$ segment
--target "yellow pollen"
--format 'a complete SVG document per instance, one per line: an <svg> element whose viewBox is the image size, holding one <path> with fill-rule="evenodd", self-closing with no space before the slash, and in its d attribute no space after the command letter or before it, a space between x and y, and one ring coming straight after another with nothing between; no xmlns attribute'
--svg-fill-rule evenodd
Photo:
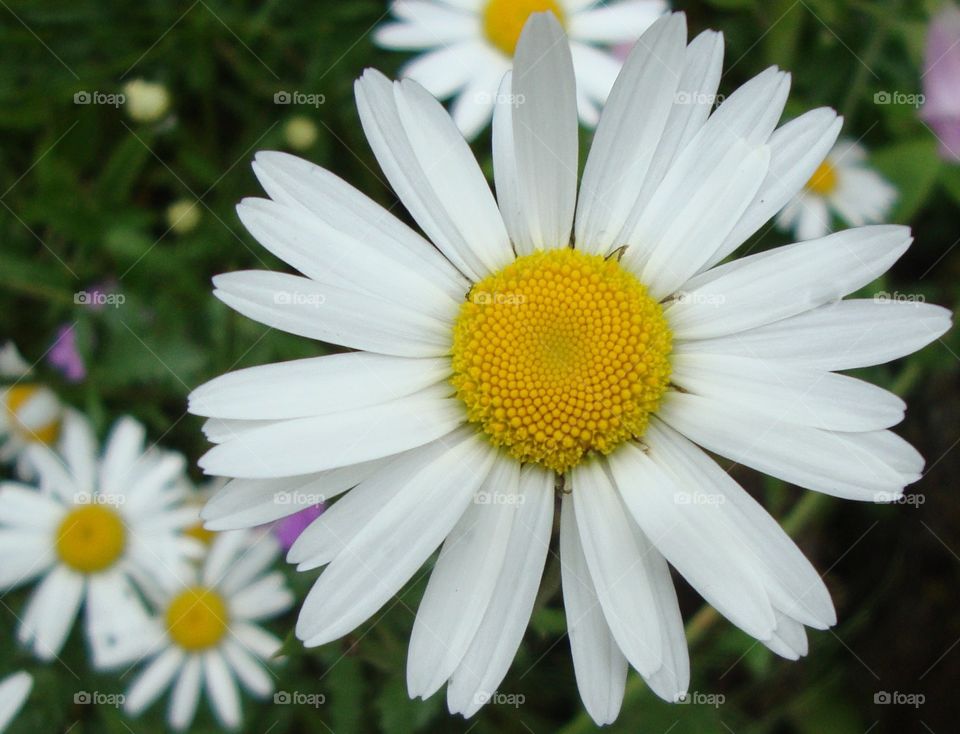
<svg viewBox="0 0 960 734"><path fill-rule="evenodd" d="M122 554L126 544L126 532L119 514L113 509L103 505L95 504L80 506L68 513L61 523L57 532L56 549L62 562L76 571L87 574L100 572L112 566Z"/></svg>
<svg viewBox="0 0 960 734"><path fill-rule="evenodd" d="M29 384L16 384L6 390L6 408L12 420L11 424L24 439L30 442L38 442L48 445L53 444L58 439L60 428L60 422L56 420L39 427L29 427L23 423L18 414L21 409L43 388L39 385Z"/></svg>
<svg viewBox="0 0 960 734"><path fill-rule="evenodd" d="M200 586L194 586L186 589L172 599L166 611L166 622L171 639L180 647L189 651L196 651L213 647L220 641L227 631L229 622L227 606L222 596L213 589Z"/></svg>
<svg viewBox="0 0 960 734"><path fill-rule="evenodd" d="M188 527L183 531L186 536L193 538L207 545L211 544L216 534L215 531L208 530L200 521Z"/></svg>
<svg viewBox="0 0 960 734"><path fill-rule="evenodd" d="M824 196L830 195L836 188L838 180L836 169L829 161L822 162L806 184L807 189L819 195Z"/></svg>
<svg viewBox="0 0 960 734"><path fill-rule="evenodd" d="M561 474L592 452L607 454L628 439L642 435L669 382L672 337L661 307L647 292L644 286L616 261L566 248L526 255L473 286L454 326L452 383L466 407L469 420L477 425L494 445L503 447L517 460L538 463Z"/></svg>
<svg viewBox="0 0 960 734"><path fill-rule="evenodd" d="M551 11L563 25L565 20L562 8L556 0L488 0L483 12L483 28L486 38L503 53L512 58L523 28L529 16L533 13Z"/></svg>

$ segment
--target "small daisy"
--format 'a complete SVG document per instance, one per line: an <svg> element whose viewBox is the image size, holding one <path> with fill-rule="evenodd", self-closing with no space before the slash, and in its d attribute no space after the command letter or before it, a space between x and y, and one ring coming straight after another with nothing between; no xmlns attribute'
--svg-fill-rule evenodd
<svg viewBox="0 0 960 734"><path fill-rule="evenodd" d="M788 203L775 218L780 229L793 232L800 242L821 237L833 231L832 221L835 214L847 225L858 226L882 222L888 215L898 195L897 190L879 174L868 166L866 151L862 146L852 141L841 140L833 149L793 200Z"/></svg>
<svg viewBox="0 0 960 734"><path fill-rule="evenodd" d="M0 350L0 461L7 462L19 459L26 447L35 444L51 445L55 443L59 434L63 409L58 397L48 388L31 380L32 370L19 353L14 344L8 341ZM25 471L26 467L21 463L18 467Z"/></svg>
<svg viewBox="0 0 960 734"><path fill-rule="evenodd" d="M304 570L327 566L304 601L295 632L308 647L331 642L369 620L442 545L414 623L407 666L408 692L426 698L446 684L448 709L470 717L498 688L521 641L536 596L551 536L558 486L563 594L576 679L586 707L598 724L612 722L619 710L629 664L659 696L673 701L687 690L690 664L668 562L733 623L787 659L806 654L806 626L823 630L836 622L833 604L821 577L777 523L704 449L806 488L850 499L888 502L921 476L923 458L889 429L903 419L905 404L895 395L838 371L888 362L928 344L949 328L950 312L924 303L844 299L886 272L912 240L905 226L864 227L722 263L803 187L834 145L841 124L834 111L820 108L777 127L789 91L789 76L771 67L712 109L722 65L723 37L708 30L688 44L683 14L658 19L635 46L609 96L577 190L578 134L574 66L561 26L551 14L536 14L527 23L502 92L526 97L523 106L499 102L492 121L496 200L450 115L419 84L367 71L356 85L359 118L386 176L428 241L334 175L288 154L260 153L253 168L271 198L243 201L239 217L262 245L304 274L245 271L215 277L215 294L232 308L271 327L355 351L245 369L216 379L192 393L191 410L210 418L205 431L216 445L199 462L208 473L235 478L208 503L203 515L215 530L255 525L341 495L295 542L287 558Z"/></svg>
<svg viewBox="0 0 960 734"><path fill-rule="evenodd" d="M22 671L9 675L0 682L0 732L4 732L25 702L33 686L33 679L28 673Z"/></svg>
<svg viewBox="0 0 960 734"><path fill-rule="evenodd" d="M270 536L236 531L217 534L203 563L202 573L191 575L183 586L156 599L161 613L153 625L156 637L151 646L151 660L130 687L125 702L125 712L137 716L160 696L175 679L168 709L168 721L174 729L183 730L193 721L201 690L206 689L213 711L223 726L233 729L241 724L241 711L237 683L259 698L267 697L274 689L273 681L263 664L281 648L281 641L264 630L257 623L282 613L292 605L293 598L280 571L269 571L279 554L279 546Z"/></svg>
<svg viewBox="0 0 960 734"><path fill-rule="evenodd" d="M143 454L144 428L133 419L123 418L113 428L101 458L98 454L94 434L87 420L71 411L63 419L62 456L45 447L31 446L24 455L37 475L40 489L14 482L0 483L0 547L5 562L0 569L0 588L7 589L42 577L24 611L17 637L41 659L49 660L59 655L81 606L85 604L85 630L95 667L104 668L127 662L144 650L140 631L148 616L135 584L173 584L189 570L189 556L200 552L196 541L183 537L180 530L195 518L193 511L183 506L178 481L186 465L182 456L168 452Z"/></svg>
<svg viewBox="0 0 960 734"><path fill-rule="evenodd" d="M580 118L585 125L593 127L623 62L613 54L598 47L633 42L668 8L664 0L623 0L607 2L596 0L395 0L390 7L397 20L379 28L375 36L376 43L386 48L426 52L403 67L400 74L418 82L439 99L454 97L451 114L467 140L475 137L491 119L501 79L511 66L520 34L529 16L535 12L552 11L567 30L577 82L577 104ZM514 101L520 105L523 99L515 96Z"/></svg>

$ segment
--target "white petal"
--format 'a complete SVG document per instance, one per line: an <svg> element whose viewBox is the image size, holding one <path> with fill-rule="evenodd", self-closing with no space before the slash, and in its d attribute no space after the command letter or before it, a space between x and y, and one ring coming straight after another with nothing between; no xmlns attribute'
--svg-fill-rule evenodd
<svg viewBox="0 0 960 734"><path fill-rule="evenodd" d="M85 609L85 629L94 667L101 670L136 662L147 652L150 639L150 627L153 622L141 597L126 574L121 570L115 568L89 576Z"/></svg>
<svg viewBox="0 0 960 734"><path fill-rule="evenodd" d="M265 535L255 541L246 549L245 553L234 562L223 576L218 586L227 597L231 597L256 581L274 562L280 556L280 548L277 542L271 537Z"/></svg>
<svg viewBox="0 0 960 734"><path fill-rule="evenodd" d="M420 84L438 99L446 99L460 90L470 81L475 78L478 69L488 65L494 55L483 41L471 39L464 42L440 46L411 60L400 69L399 76L412 79Z"/></svg>
<svg viewBox="0 0 960 734"><path fill-rule="evenodd" d="M385 174L402 202L427 235L459 270L475 281L509 263L513 257L509 239L487 183L468 146L442 106L421 87L409 79L392 85L382 74L368 69L356 84L357 106L366 136Z"/></svg>
<svg viewBox="0 0 960 734"><path fill-rule="evenodd" d="M445 541L418 609L410 639L407 667L407 684L410 697L428 698L447 681L459 665L478 629L494 592L502 566L514 517L518 513L519 462L500 454L485 482Z"/></svg>
<svg viewBox="0 0 960 734"><path fill-rule="evenodd" d="M600 726L611 723L617 718L623 699L627 670L627 661L614 639L603 613L591 576L580 540L573 500L568 494L562 500L560 539L561 567L564 605L576 680L580 696L589 715Z"/></svg>
<svg viewBox="0 0 960 734"><path fill-rule="evenodd" d="M467 432L449 440L450 450L407 483L347 545L316 582L305 600L297 623L296 634L308 646L320 645L342 636L366 620L402 586L436 548L453 527L487 474L494 459L494 453L484 439Z"/></svg>
<svg viewBox="0 0 960 734"><path fill-rule="evenodd" d="M589 7L572 15L569 21L569 33L571 37L601 44L612 44L631 41L639 36L667 9L666 3L659 0L622 0L615 3L597 3L595 7Z"/></svg>
<svg viewBox="0 0 960 734"><path fill-rule="evenodd" d="M444 358L414 359L359 352L302 359L248 368L225 374L195 389L190 395L188 408L193 414L231 419L285 419L330 413L378 404L409 395L442 380L450 374L450 360Z"/></svg>
<svg viewBox="0 0 960 734"><path fill-rule="evenodd" d="M67 411L63 419L62 432L60 444L61 450L78 489L83 493L92 492L96 489L96 472L98 457L98 446L91 424L87 418L73 411Z"/></svg>
<svg viewBox="0 0 960 734"><path fill-rule="evenodd" d="M434 285L428 273L419 272L420 258L400 247L385 251L352 233L344 233L296 205L281 204L268 199L246 198L237 207L237 214L246 228L264 247L311 279L350 290L354 290L394 302L416 311L421 311L450 324L455 317L458 304L442 287Z"/></svg>
<svg viewBox="0 0 960 734"><path fill-rule="evenodd" d="M685 285L681 297L665 310L675 339L704 339L742 331L798 314L847 295L882 275L906 250L912 241L909 228L893 225L878 225L840 232L818 240L785 246L746 257L713 269L694 278Z"/></svg>
<svg viewBox="0 0 960 734"><path fill-rule="evenodd" d="M0 485L0 524L18 530L32 530L44 533L52 533L62 520L66 510L63 506L48 495L37 491L33 487L11 482L5 482ZM4 562L8 560L3 554Z"/></svg>
<svg viewBox="0 0 960 734"><path fill-rule="evenodd" d="M464 421L463 405L457 400L423 392L377 406L320 416L289 420L258 428L217 446L206 453L197 463L209 474L255 478L290 476L322 471L380 458L422 445L446 435Z"/></svg>
<svg viewBox="0 0 960 734"><path fill-rule="evenodd" d="M686 34L685 15L673 14L660 19L640 38L623 67L603 110L585 166L577 208L576 249L598 254L606 254L618 243L617 239L637 200L668 119L683 69Z"/></svg>
<svg viewBox="0 0 960 734"><path fill-rule="evenodd" d="M44 444L32 443L25 449L23 456L24 461L36 475L39 480L40 490L48 492L69 504L76 502L79 496L87 494L79 489L62 458L54 451Z"/></svg>
<svg viewBox="0 0 960 734"><path fill-rule="evenodd" d="M254 527L295 513L303 509L329 500L355 486L389 460L374 460L320 473L276 479L232 479L208 501L201 514L208 529L218 531Z"/></svg>
<svg viewBox="0 0 960 734"><path fill-rule="evenodd" d="M171 696L168 709L168 721L173 728L179 731L187 728L194 718L201 690L202 681L201 676L202 672L201 659L196 655L189 655L186 660L181 670Z"/></svg>
<svg viewBox="0 0 960 734"><path fill-rule="evenodd" d="M800 424L836 431L868 431L892 427L903 419L906 405L899 397L869 383L851 377L813 369L788 366L767 360L727 355L690 353L673 355L671 381L688 392L719 399L735 399L759 412Z"/></svg>
<svg viewBox="0 0 960 734"><path fill-rule="evenodd" d="M58 656L67 638L72 627L84 595L85 584L82 576L62 566L56 566L37 586L26 606L18 633L18 638L21 643L29 645L36 656L42 660L50 661Z"/></svg>
<svg viewBox="0 0 960 734"><path fill-rule="evenodd" d="M625 510L599 461L578 464L569 475L581 544L595 589L612 635L632 666L647 677L661 667L663 645L656 600L650 593L651 585L646 565L640 561L640 552Z"/></svg>
<svg viewBox="0 0 960 734"><path fill-rule="evenodd" d="M241 314L264 324L290 333L355 349L412 357L440 356L448 353L450 346L450 329L447 324L423 312L404 307L378 297L319 283L308 278L267 271L241 271L216 276L214 295Z"/></svg>
<svg viewBox="0 0 960 734"><path fill-rule="evenodd" d="M245 588L234 595L230 602L231 617L248 621L258 621L272 618L287 610L293 605L294 599L292 592L286 587L285 577L279 570L253 581Z"/></svg>
<svg viewBox="0 0 960 734"><path fill-rule="evenodd" d="M578 98L582 97L593 108L596 103L602 103L606 101L622 67L622 63L609 52L584 43L570 40L571 54L576 76ZM587 122L584 118L583 103L578 99L578 111L583 122Z"/></svg>
<svg viewBox="0 0 960 734"><path fill-rule="evenodd" d="M235 681L229 668L218 650L214 649L203 655L204 676L208 694L218 721L227 729L235 729L241 724L241 714L239 697Z"/></svg>
<svg viewBox="0 0 960 734"><path fill-rule="evenodd" d="M267 671L243 645L236 640L228 638L223 644L220 651L243 686L253 694L260 697L267 697L274 689L274 683Z"/></svg>
<svg viewBox="0 0 960 734"><path fill-rule="evenodd" d="M448 685L447 698L449 711L471 717L497 689L506 674L524 635L539 587L549 546L553 520L555 478L553 473L533 464L522 466L519 487L521 500L512 523L500 575L479 629Z"/></svg>
<svg viewBox="0 0 960 734"><path fill-rule="evenodd" d="M789 423L761 414L732 402L700 397L695 395L671 392L666 397L659 414L663 420L684 435L709 450L802 487L844 498L871 501L886 501L901 494L904 486L920 478L914 455L901 446L893 456L887 456L864 438L873 434L837 433Z"/></svg>
<svg viewBox="0 0 960 734"><path fill-rule="evenodd" d="M771 156L769 171L756 197L722 245L706 264L705 268L711 267L722 260L756 232L794 197L805 185L832 148L842 126L842 121L832 109L821 108L810 111L787 123L773 133L769 141Z"/></svg>
<svg viewBox="0 0 960 734"><path fill-rule="evenodd" d="M552 14L531 14L520 37L514 58L511 95L517 102L511 114L518 194L522 213L526 220L528 238L514 242L519 254L568 246L575 208L578 168L578 129L574 73L569 45L557 20Z"/></svg>
<svg viewBox="0 0 960 734"><path fill-rule="evenodd" d="M142 455L146 431L142 424L129 417L123 417L116 422L112 428L106 442L103 459L100 469L99 491L111 494L125 494L128 476Z"/></svg>
<svg viewBox="0 0 960 734"><path fill-rule="evenodd" d="M452 42L475 37L479 31L477 18L469 14L455 11L437 3L414 0L396 0L391 5L391 9L400 22L381 25L374 33L374 42L384 47L396 49L416 49L447 45Z"/></svg>
<svg viewBox="0 0 960 734"><path fill-rule="evenodd" d="M124 703L124 712L131 716L137 716L159 697L170 684L182 665L185 657L183 652L180 648L172 646L165 650L147 665L145 669L136 677L128 690Z"/></svg>
<svg viewBox="0 0 960 734"><path fill-rule="evenodd" d="M825 370L845 370L885 363L912 353L938 338L951 327L951 312L941 307L925 303L852 299L826 305L802 314L757 328L723 337L699 341L683 342L675 345L676 354L700 352L749 356L803 368Z"/></svg>
<svg viewBox="0 0 960 734"><path fill-rule="evenodd" d="M27 672L21 671L4 677L0 684L0 731L4 731L10 722L17 714L29 695L33 685L33 678Z"/></svg>
<svg viewBox="0 0 960 734"><path fill-rule="evenodd" d="M214 537L204 561L202 572L202 581L207 586L214 586L219 585L234 562L247 551L252 536L244 531L238 530L219 533ZM270 543L275 542L269 536L265 536L264 542Z"/></svg>
<svg viewBox="0 0 960 734"><path fill-rule="evenodd" d="M506 60L488 50L488 54L479 67L475 69L470 81L460 92L451 104L450 115L466 140L473 140L490 123L495 101L494 96L509 65Z"/></svg>
<svg viewBox="0 0 960 734"><path fill-rule="evenodd" d="M273 200L289 205L300 207L339 232L365 242L390 259L399 262L415 262L429 279L451 297L457 298L467 291L468 282L429 242L378 204L332 173L303 159L281 152L262 151L257 153L253 167L259 180Z"/></svg>
<svg viewBox="0 0 960 734"><path fill-rule="evenodd" d="M30 530L10 530L0 527L0 556L5 560L0 566L0 589L6 589L24 584L44 573L58 560L52 543L53 533Z"/></svg>

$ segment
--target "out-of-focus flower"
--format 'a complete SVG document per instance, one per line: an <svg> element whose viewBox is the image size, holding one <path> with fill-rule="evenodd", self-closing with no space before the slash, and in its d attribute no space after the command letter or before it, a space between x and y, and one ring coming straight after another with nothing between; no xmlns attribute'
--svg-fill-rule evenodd
<svg viewBox="0 0 960 734"><path fill-rule="evenodd" d="M324 505L312 505L296 513L277 520L274 524L272 530L284 550L289 550L303 532L324 510Z"/></svg>
<svg viewBox="0 0 960 734"><path fill-rule="evenodd" d="M301 151L307 150L314 145L318 137L318 129L314 122L307 117L302 115L295 115L286 122L283 129L284 138L290 148L294 150Z"/></svg>
<svg viewBox="0 0 960 734"><path fill-rule="evenodd" d="M939 148L942 158L953 161L960 161L960 9L951 1L932 20L928 31L923 80L925 100L920 117L931 126L939 140Z"/></svg>
<svg viewBox="0 0 960 734"><path fill-rule="evenodd" d="M63 325L58 329L56 341L47 354L47 360L51 365L62 373L68 382L79 382L86 378L86 366L77 346L75 326L70 325Z"/></svg>
<svg viewBox="0 0 960 734"><path fill-rule="evenodd" d="M0 350L0 461L9 462L18 459L27 447L34 444L54 444L59 436L63 408L57 396L47 387L32 380L30 366L25 362L12 342L8 342ZM28 467L19 460L17 465L23 476L28 476Z"/></svg>
<svg viewBox="0 0 960 734"><path fill-rule="evenodd" d="M123 90L125 97L125 108L130 118L135 121L145 123L154 122L162 118L167 112L170 106L170 96L166 86L161 83L148 81L141 79L134 79L124 85Z"/></svg>
<svg viewBox="0 0 960 734"><path fill-rule="evenodd" d="M581 121L591 127L597 123L599 112L618 74L623 61L599 47L634 41L667 9L667 3L660 0L622 0L618 2L600 2L596 0L464 0L454 3L441 0L396 0L391 6L395 20L380 27L375 34L376 43L386 48L425 52L401 69L401 75L417 81L439 99L455 97L450 114L467 140L475 137L491 119L494 103L502 93L501 80L512 65L514 53L524 25L532 13L550 10L567 30L577 79L577 104ZM523 98L510 98L510 104L524 104Z"/></svg>
<svg viewBox="0 0 960 734"><path fill-rule="evenodd" d="M184 507L176 485L185 468L185 458L171 452L143 453L144 428L128 417L116 422L101 457L91 426L86 419L70 410L64 418L61 455L44 446L32 445L24 455L39 477L39 488L9 481L0 487L0 547L4 548L4 561L0 568L0 589L10 589L42 576L25 609L17 636L38 657L47 661L58 655L85 601L85 630L95 668L106 668L130 661L144 652L143 626L150 618L133 584L171 588L191 569L190 559L203 551L197 542L182 535L181 529L194 518L193 511Z"/></svg>
<svg viewBox="0 0 960 734"><path fill-rule="evenodd" d="M269 569L279 556L279 548L274 538L243 531L217 534L206 556L201 572L188 575L180 588L154 599L161 613L153 622L152 658L128 690L124 711L137 716L173 684L167 718L173 728L183 730L193 721L202 688L207 691L213 711L223 726L232 729L241 725L241 707L236 682L260 699L273 692L273 680L263 666L281 647L281 641L256 624L279 614L292 606L293 597L281 572Z"/></svg>
<svg viewBox="0 0 960 734"><path fill-rule="evenodd" d="M843 140L838 143L817 169L797 196L777 215L776 222L781 229L792 232L801 241L819 238L833 231L832 221L835 215L849 226L860 226L884 221L898 197L897 189L868 165L866 150L855 142Z"/></svg>
<svg viewBox="0 0 960 734"><path fill-rule="evenodd" d="M0 683L0 734L5 730L24 704L33 686L33 678L23 670L5 677Z"/></svg>
<svg viewBox="0 0 960 734"><path fill-rule="evenodd" d="M201 205L198 201L189 199L180 199L169 205L166 211L167 226L177 235L184 235L195 229L201 219Z"/></svg>

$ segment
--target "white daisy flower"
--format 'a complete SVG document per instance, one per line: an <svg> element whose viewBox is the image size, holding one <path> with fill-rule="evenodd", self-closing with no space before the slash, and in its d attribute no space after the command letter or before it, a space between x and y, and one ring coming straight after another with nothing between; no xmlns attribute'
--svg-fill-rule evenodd
<svg viewBox="0 0 960 734"><path fill-rule="evenodd" d="M279 546L271 537L242 531L217 534L211 545L200 573L191 575L183 586L156 600L161 613L154 623L156 638L151 645L151 660L130 687L125 702L125 712L137 716L159 697L175 679L168 709L168 721L174 729L183 730L193 721L201 690L206 689L213 711L222 725L232 729L241 724L241 711L237 683L259 698L267 697L275 688L264 663L279 651L281 642L257 624L282 613L292 605L293 598L280 571L269 571L279 554Z"/></svg>
<svg viewBox="0 0 960 734"><path fill-rule="evenodd" d="M819 166L798 194L777 215L776 222L781 229L792 232L801 241L818 238L833 231L832 222L835 215L848 225L857 226L882 222L889 214L898 196L897 190L878 173L868 166L866 151L860 144L842 139Z"/></svg>
<svg viewBox="0 0 960 734"><path fill-rule="evenodd" d="M235 477L204 509L209 528L252 526L344 494L299 537L287 558L305 570L327 565L303 604L295 633L308 646L327 644L367 621L443 545L416 617L408 661L409 694L427 697L445 684L449 709L469 717L498 689L523 635L540 580L553 526L555 487L562 482L560 549L565 604L576 677L586 708L598 724L615 720L629 663L667 701L684 694L690 681L687 649L668 562L733 623L788 659L806 653L805 627L828 628L836 618L822 578L770 515L708 456L704 449L809 489L867 502L894 499L922 474L923 459L889 429L905 415L899 397L837 371L896 360L937 338L950 326L948 311L928 304L845 298L883 274L911 244L905 226L865 227L719 264L801 190L835 142L841 123L831 109L817 109L777 128L791 80L773 67L745 84L710 115L722 68L723 37L708 30L688 44L683 14L662 18L638 41L609 96L577 193L578 132L573 62L559 22L547 13L529 20L501 91L526 97L524 105L497 104L493 125L496 202L469 148L442 106L412 79L394 83L371 69L355 85L360 119L385 175L429 241L329 172L286 154L259 153L253 169L271 198L244 200L239 218L263 245L306 277L254 270L217 276L215 294L226 304L266 325L355 351L241 370L215 379L191 395L192 412L209 417L207 434L216 445L199 462L208 473Z"/></svg>
<svg viewBox="0 0 960 734"><path fill-rule="evenodd" d="M569 39L577 83L577 105L581 121L592 128L623 63L604 47L635 41L668 7L664 0L624 0L605 2L598 0L396 0L390 5L396 20L379 27L374 40L385 48L425 52L401 69L401 75L416 80L439 99L454 97L450 114L468 140L474 137L490 122L502 77L510 69L519 37L529 16L535 12L552 11L565 28ZM511 101L522 105L522 97L513 97Z"/></svg>
<svg viewBox="0 0 960 734"><path fill-rule="evenodd" d="M9 675L0 682L0 732L4 732L13 719L22 707L28 697L33 685L32 676L23 670Z"/></svg>
<svg viewBox="0 0 960 734"><path fill-rule="evenodd" d="M0 483L0 542L4 563L0 570L0 589L8 589L41 578L24 611L17 637L41 659L53 659L61 651L82 603L85 607L85 630L95 668L107 668L129 661L143 652L142 626L149 616L134 583L172 585L190 570L189 558L201 552L197 541L184 537L180 531L195 518L194 512L182 505L183 495L177 483L186 466L183 456L169 452L143 454L144 428L130 417L116 422L101 458L88 420L70 411L63 420L62 457L46 447L31 446L24 455L38 476L39 488L13 482Z"/></svg>
<svg viewBox="0 0 960 734"><path fill-rule="evenodd" d="M53 445L59 436L63 408L57 396L47 387L31 380L31 369L12 342L7 342L0 350L0 461L7 462L19 459L25 448L33 444ZM22 474L28 469L18 461L18 468Z"/></svg>

